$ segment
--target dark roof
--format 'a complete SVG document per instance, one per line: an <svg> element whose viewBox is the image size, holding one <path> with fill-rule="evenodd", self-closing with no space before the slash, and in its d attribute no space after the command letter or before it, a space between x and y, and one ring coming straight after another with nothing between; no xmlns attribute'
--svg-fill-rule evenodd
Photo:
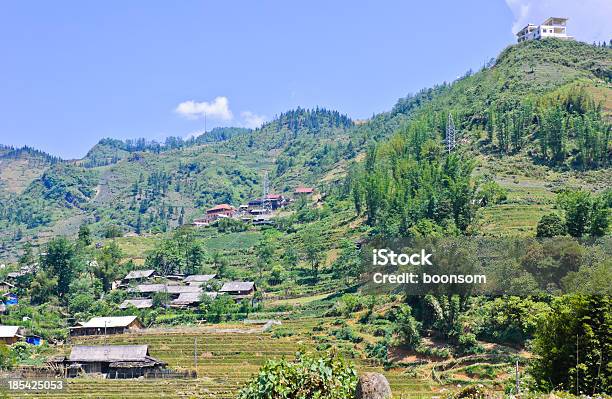
<svg viewBox="0 0 612 399"><path fill-rule="evenodd" d="M110 345L88 346L73 346L68 360L72 362L102 362L145 361L148 356L148 345Z"/></svg>
<svg viewBox="0 0 612 399"><path fill-rule="evenodd" d="M223 286L219 292L231 292L246 291L250 291L251 289L255 289L255 285L254 282L241 282L236 281L232 282L226 282Z"/></svg>

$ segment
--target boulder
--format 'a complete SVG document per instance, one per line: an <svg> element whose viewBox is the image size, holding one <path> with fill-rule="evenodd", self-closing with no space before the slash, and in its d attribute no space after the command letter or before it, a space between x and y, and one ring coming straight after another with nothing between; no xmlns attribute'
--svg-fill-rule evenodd
<svg viewBox="0 0 612 399"><path fill-rule="evenodd" d="M392 395L389 383L385 376L379 373L369 372L361 375L359 378L356 391L356 399L388 399L392 398Z"/></svg>

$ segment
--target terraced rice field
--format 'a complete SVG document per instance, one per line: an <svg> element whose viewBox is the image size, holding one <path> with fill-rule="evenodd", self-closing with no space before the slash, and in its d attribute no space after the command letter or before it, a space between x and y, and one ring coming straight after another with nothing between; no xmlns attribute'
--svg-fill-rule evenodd
<svg viewBox="0 0 612 399"><path fill-rule="evenodd" d="M151 331L143 334L130 334L102 337L81 337L74 340L73 344L148 344L151 355L168 363L168 367L180 370L197 370L198 379L171 379L107 380L83 377L68 380L68 388L62 392L52 393L11 395L16 398L40 397L61 399L92 398L148 398L235 398L238 391L258 370L268 358L293 358L296 351L301 348L314 348L314 343L300 334L292 337L275 338L269 333L211 332L203 328L191 328L182 330ZM432 391L426 382L402 374L402 370L385 371L360 359L352 359L360 372L369 371L377 371L386 374L396 398L408 398L431 397ZM283 326L297 330L307 330L319 323L317 319L286 321ZM197 366L194 357L194 342L197 338L198 349Z"/></svg>

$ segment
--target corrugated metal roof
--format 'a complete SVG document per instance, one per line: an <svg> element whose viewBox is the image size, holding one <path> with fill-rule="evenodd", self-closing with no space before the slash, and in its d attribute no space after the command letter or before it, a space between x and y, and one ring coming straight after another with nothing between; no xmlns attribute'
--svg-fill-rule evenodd
<svg viewBox="0 0 612 399"><path fill-rule="evenodd" d="M194 293L181 293L178 298L172 301L172 304L177 305L186 305L201 302L201 297L202 293L192 292ZM205 294L209 296L212 300L217 297L217 292L206 292Z"/></svg>
<svg viewBox="0 0 612 399"><path fill-rule="evenodd" d="M132 279L147 278L154 274L156 270L150 269L146 270L133 270L128 273L125 277L124 279Z"/></svg>
<svg viewBox="0 0 612 399"><path fill-rule="evenodd" d="M178 294L186 292L202 292L202 288L198 286L189 286L175 285L153 284L146 284L144 285L137 285L137 290L142 293L161 292L166 292L170 294Z"/></svg>
<svg viewBox="0 0 612 399"><path fill-rule="evenodd" d="M117 317L95 317L91 319L87 322L82 325L82 327L89 328L103 328L122 327L126 327L130 324L137 319L137 316L119 316Z"/></svg>
<svg viewBox="0 0 612 399"><path fill-rule="evenodd" d="M152 307L153 303L152 299L130 299L123 301L123 302L119 307L119 308L124 309L130 306L130 305L135 307L139 309L148 308Z"/></svg>
<svg viewBox="0 0 612 399"><path fill-rule="evenodd" d="M148 353L148 345L101 345L99 346L74 346L71 351L69 358L70 361L75 362L106 362L129 361L146 361Z"/></svg>
<svg viewBox="0 0 612 399"><path fill-rule="evenodd" d="M236 281L232 282L226 282L221 289L220 292L225 292L244 291L248 291L254 288L254 282L241 282Z"/></svg>
<svg viewBox="0 0 612 399"><path fill-rule="evenodd" d="M215 278L217 274L206 274L202 275L192 275L185 277L184 281L189 283L190 282L206 282L211 280Z"/></svg>
<svg viewBox="0 0 612 399"><path fill-rule="evenodd" d="M6 326L2 325L1 327L0 325L0 338L8 338L17 336L20 328L19 326Z"/></svg>

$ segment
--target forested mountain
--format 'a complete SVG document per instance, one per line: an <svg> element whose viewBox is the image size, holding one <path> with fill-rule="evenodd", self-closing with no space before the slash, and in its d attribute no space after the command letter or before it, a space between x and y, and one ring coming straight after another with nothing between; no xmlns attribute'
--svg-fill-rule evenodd
<svg viewBox="0 0 612 399"><path fill-rule="evenodd" d="M338 185L351 192L357 208L365 214L367 223L388 234L426 229L441 231L469 231L493 215L480 214L470 206L476 201L490 201L492 196L476 186L479 181L496 182L512 190L507 205L516 200L518 206L537 205L542 210L530 215L532 227L551 203L512 197L513 188L520 192L521 184L508 170L520 170L537 193L555 189L544 184L590 184L596 189L610 184L606 172L611 160L610 125L612 102L612 50L569 41L546 40L532 41L509 47L480 71L400 99L393 109L358 124L339 112L322 108L285 111L259 129L219 128L190 139L170 137L162 144L141 139L129 141L102 139L82 160L63 161L35 150L0 147L0 228L0 243L10 252L31 236L42 240L57 234L75 234L80 224L90 222L96 235L166 231L201 215L206 207L220 202L239 204L260 193L264 171L269 172L274 191L286 192L303 183L325 190ZM457 129L457 147L452 156L445 156L444 137L450 114ZM380 225L379 220L388 220L390 225Z"/></svg>

